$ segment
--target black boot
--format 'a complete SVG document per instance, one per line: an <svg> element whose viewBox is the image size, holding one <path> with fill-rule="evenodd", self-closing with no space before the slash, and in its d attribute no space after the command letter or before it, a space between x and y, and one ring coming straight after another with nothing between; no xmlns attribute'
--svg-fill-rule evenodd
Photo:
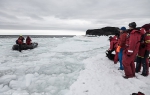
<svg viewBox="0 0 150 95"><path fill-rule="evenodd" d="M142 58L137 56L136 61L136 66L135 71L136 73L140 72L141 64Z"/></svg>
<svg viewBox="0 0 150 95"><path fill-rule="evenodd" d="M128 77L127 76L123 76L124 79L128 79Z"/></svg>
<svg viewBox="0 0 150 95"><path fill-rule="evenodd" d="M149 75L142 73L141 75L145 77Z"/></svg>

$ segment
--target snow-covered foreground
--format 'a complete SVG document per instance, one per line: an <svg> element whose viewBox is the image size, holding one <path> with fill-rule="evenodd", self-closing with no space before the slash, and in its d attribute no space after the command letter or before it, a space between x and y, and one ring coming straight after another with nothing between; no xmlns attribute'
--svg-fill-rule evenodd
<svg viewBox="0 0 150 95"><path fill-rule="evenodd" d="M28 50L20 52L11 50L12 46L15 42L16 39L12 38L1 38L0 41L0 95L130 95L131 93L140 91L145 93L146 95L150 95L150 76L146 77L141 76L140 73L136 74L137 78L125 79L121 76L124 75L124 71L118 71L119 64L114 65L112 61L108 60L105 56L105 51L109 46L108 37L103 36L99 37L89 37L77 36L79 37L67 38L33 38L32 40L39 43L38 47L32 50Z"/></svg>

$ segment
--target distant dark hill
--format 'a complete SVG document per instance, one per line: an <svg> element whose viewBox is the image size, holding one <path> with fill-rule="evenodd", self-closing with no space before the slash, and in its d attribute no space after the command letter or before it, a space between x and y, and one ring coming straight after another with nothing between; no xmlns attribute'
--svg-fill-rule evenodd
<svg viewBox="0 0 150 95"><path fill-rule="evenodd" d="M117 27L103 27L105 28L97 29L89 29L86 31L86 35L100 35L98 36L103 35L116 35L114 34L119 33L119 28Z"/></svg>

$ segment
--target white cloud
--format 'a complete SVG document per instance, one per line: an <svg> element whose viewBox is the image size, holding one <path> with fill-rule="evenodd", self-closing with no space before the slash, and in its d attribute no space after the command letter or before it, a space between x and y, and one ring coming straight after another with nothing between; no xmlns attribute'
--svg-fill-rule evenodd
<svg viewBox="0 0 150 95"><path fill-rule="evenodd" d="M8 0L0 0L0 29L22 29L28 30L26 29L33 30L76 30L85 31L88 29L99 28L107 26L121 27L122 26L128 26L128 23L135 21L139 27L140 26L150 22L150 10L149 5L150 1L148 0L143 0L145 1L139 0L65 0L59 1L55 0L12 0L14 1Z"/></svg>
<svg viewBox="0 0 150 95"><path fill-rule="evenodd" d="M85 32L81 31L69 30L0 30L1 35L85 35Z"/></svg>

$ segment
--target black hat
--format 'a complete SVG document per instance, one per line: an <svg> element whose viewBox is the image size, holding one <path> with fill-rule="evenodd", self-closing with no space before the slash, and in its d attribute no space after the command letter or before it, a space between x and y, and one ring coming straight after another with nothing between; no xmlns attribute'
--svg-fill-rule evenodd
<svg viewBox="0 0 150 95"><path fill-rule="evenodd" d="M150 28L150 24L146 24L144 25L140 28L144 28L147 32Z"/></svg>
<svg viewBox="0 0 150 95"><path fill-rule="evenodd" d="M129 27L136 28L136 23L135 22L131 22L130 24L129 22Z"/></svg>
<svg viewBox="0 0 150 95"><path fill-rule="evenodd" d="M109 39L114 38L111 36L109 36Z"/></svg>

